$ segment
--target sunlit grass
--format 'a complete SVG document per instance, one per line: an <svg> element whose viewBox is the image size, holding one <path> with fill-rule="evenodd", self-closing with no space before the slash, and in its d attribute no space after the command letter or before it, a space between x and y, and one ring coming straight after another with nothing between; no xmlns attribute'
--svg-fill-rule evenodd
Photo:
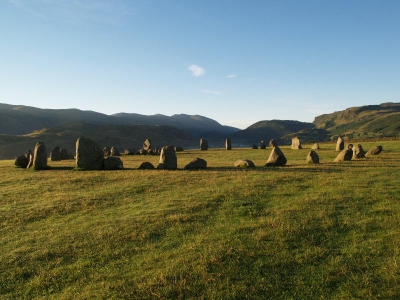
<svg viewBox="0 0 400 300"><path fill-rule="evenodd" d="M318 152L322 164L309 166L305 161L310 145L305 145L303 150L292 150L287 147L281 147L288 160L287 167L263 168L270 150L234 149L230 151L211 149L207 151L189 150L178 152L178 171L136 170L142 161L149 161L157 166L158 156L123 156L125 171L74 171L74 161L49 162L51 170L37 171L14 168L12 161L0 161L0 214L1 232L0 296L4 298L42 298L79 299L94 298L117 299L184 299L188 298L213 299L301 299L328 298L395 299L400 297L399 273L400 219L399 187L400 171L400 147L398 142L381 142L384 150L378 157L333 164L335 144L323 144ZM209 169L185 172L182 168L196 156L207 160ZM239 159L252 159L256 169L235 169L232 164ZM366 150L377 143L362 144Z"/></svg>

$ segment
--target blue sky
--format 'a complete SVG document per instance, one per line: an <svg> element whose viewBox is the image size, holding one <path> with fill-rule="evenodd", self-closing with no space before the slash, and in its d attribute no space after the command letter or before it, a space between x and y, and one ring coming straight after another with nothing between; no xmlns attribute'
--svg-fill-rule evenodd
<svg viewBox="0 0 400 300"><path fill-rule="evenodd" d="M315 116L355 106L400 101L400 1L326 1L322 0L306 1L174 0L0 0L0 102L47 108L75 108L111 114L120 112L170 115L179 113L198 114L212 118L223 124L244 128L260 120L282 119L312 122Z"/></svg>

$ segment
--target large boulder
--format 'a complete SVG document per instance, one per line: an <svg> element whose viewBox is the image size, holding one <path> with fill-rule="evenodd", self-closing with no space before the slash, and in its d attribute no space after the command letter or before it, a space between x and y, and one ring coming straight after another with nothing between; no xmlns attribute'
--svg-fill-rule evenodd
<svg viewBox="0 0 400 300"><path fill-rule="evenodd" d="M113 146L110 151L110 156L120 156L120 153L118 149L116 148L118 147Z"/></svg>
<svg viewBox="0 0 400 300"><path fill-rule="evenodd" d="M15 161L14 164L16 167L23 168L27 168L29 161L29 159L24 155L22 154L15 157Z"/></svg>
<svg viewBox="0 0 400 300"><path fill-rule="evenodd" d="M339 136L337 140L336 147L336 151L339 152L343 150L344 150L344 142L343 138Z"/></svg>
<svg viewBox="0 0 400 300"><path fill-rule="evenodd" d="M183 147L181 146L176 146L175 149L176 152L182 152L183 151ZM157 154L156 150L155 152L156 148L154 151L155 154Z"/></svg>
<svg viewBox="0 0 400 300"><path fill-rule="evenodd" d="M334 162L351 161L351 160L353 156L353 152L351 148L347 148L343 150L342 150L335 159Z"/></svg>
<svg viewBox="0 0 400 300"><path fill-rule="evenodd" d="M263 139L260 143L260 149L266 149L266 143Z"/></svg>
<svg viewBox="0 0 400 300"><path fill-rule="evenodd" d="M42 142L38 142L35 147L33 157L33 168L36 170L44 170L48 168L47 163L47 150L45 144Z"/></svg>
<svg viewBox="0 0 400 300"><path fill-rule="evenodd" d="M196 158L193 160L184 167L184 169L188 170L197 169L206 169L207 167L207 163L204 159L200 158Z"/></svg>
<svg viewBox="0 0 400 300"><path fill-rule="evenodd" d="M206 139L202 138L200 140L200 150L208 150L208 141Z"/></svg>
<svg viewBox="0 0 400 300"><path fill-rule="evenodd" d="M111 156L110 156L104 159L104 170L122 170L123 168L123 163L119 157Z"/></svg>
<svg viewBox="0 0 400 300"><path fill-rule="evenodd" d="M378 145L380 146L376 146L370 149L366 154L366 156L377 155L381 152L383 148L381 147L383 146Z"/></svg>
<svg viewBox="0 0 400 300"><path fill-rule="evenodd" d="M139 169L143 170L144 169L155 169L154 165L152 163L148 162L142 162L140 166L139 165Z"/></svg>
<svg viewBox="0 0 400 300"><path fill-rule="evenodd" d="M143 145L143 149L149 151L151 148L151 140L147 138L144 142Z"/></svg>
<svg viewBox="0 0 400 300"><path fill-rule="evenodd" d="M174 146L165 146L167 147L163 147L160 154L160 158L159 162L158 169L164 169L173 170L177 169L177 159L176 155L175 148Z"/></svg>
<svg viewBox="0 0 400 300"><path fill-rule="evenodd" d="M252 149L258 149L258 146L255 144L253 144L252 147Z"/></svg>
<svg viewBox="0 0 400 300"><path fill-rule="evenodd" d="M28 150L25 154L26 158L27 156L28 162L27 168L31 168L33 165L33 155L31 151L32 150Z"/></svg>
<svg viewBox="0 0 400 300"><path fill-rule="evenodd" d="M234 164L235 167L242 168L254 168L255 166L255 165L252 160L246 159L242 159L244 160L237 160Z"/></svg>
<svg viewBox="0 0 400 300"><path fill-rule="evenodd" d="M225 146L226 150L231 150L232 148L231 141L228 137L225 142Z"/></svg>
<svg viewBox="0 0 400 300"><path fill-rule="evenodd" d="M292 143L291 148L294 149L302 149L301 143L299 138L298 137L294 137L293 139L292 137Z"/></svg>
<svg viewBox="0 0 400 300"><path fill-rule="evenodd" d="M53 161L61 161L61 151L59 146L57 146L53 148L50 153L50 160Z"/></svg>
<svg viewBox="0 0 400 300"><path fill-rule="evenodd" d="M313 150L311 150L308 154L306 160L306 162L311 164L312 163L316 164L319 163L319 157L317 153Z"/></svg>
<svg viewBox="0 0 400 300"><path fill-rule="evenodd" d="M104 152L97 143L87 138L81 138L83 137L77 139L76 146L76 161L77 167L82 169L89 170L102 170L104 167Z"/></svg>
<svg viewBox="0 0 400 300"><path fill-rule="evenodd" d="M354 146L352 150L353 150L353 157L354 159L365 158L365 152L362 147L361 144L356 144L358 145Z"/></svg>
<svg viewBox="0 0 400 300"><path fill-rule="evenodd" d="M287 162L287 160L280 148L278 146L274 146L272 150L265 166L284 166ZM270 144L271 146L271 143Z"/></svg>

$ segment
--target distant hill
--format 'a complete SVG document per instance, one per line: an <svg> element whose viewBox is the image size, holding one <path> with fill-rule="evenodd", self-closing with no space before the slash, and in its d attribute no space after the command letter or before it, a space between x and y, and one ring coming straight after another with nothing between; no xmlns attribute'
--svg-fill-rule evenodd
<svg viewBox="0 0 400 300"><path fill-rule="evenodd" d="M216 121L209 118L197 115L188 115L182 114L169 117L161 114L146 116L146 115L122 113L111 115L107 115L91 111L84 111L76 109L41 109L33 107L4 104L0 104L0 134L19 135L28 134L36 130L83 122L96 125L168 125L177 127L179 129L187 131L195 136L201 136L202 133L213 131L226 135L239 130L240 129L222 125Z"/></svg>
<svg viewBox="0 0 400 300"><path fill-rule="evenodd" d="M379 105L372 105L349 108L345 110L323 115L316 117L313 123L317 129L322 129L327 131L332 135L346 135L350 137L359 137L364 138L386 136L398 136L400 132L400 103L383 103Z"/></svg>
<svg viewBox="0 0 400 300"><path fill-rule="evenodd" d="M39 130L26 135L10 135L0 134L0 159L11 159L18 155L23 153L29 149L33 150L36 142L40 141L44 142L49 153L56 145L67 149L70 153L75 153L75 146L76 140L80 137L87 137L97 142L102 148L106 146L110 147L115 146L122 152L126 149L139 150L147 137L152 140L152 147L160 147L170 145L189 147L194 147L198 145L198 139L193 137L192 135L173 126L163 126L135 125L131 126L119 125L99 125L80 123L78 124L70 124L62 126Z"/></svg>
<svg viewBox="0 0 400 300"><path fill-rule="evenodd" d="M314 125L311 123L289 120L271 120L269 121L260 121L250 126L244 130L231 134L230 137L233 144L238 143L238 142L245 145L259 144L262 139L268 143L272 138L286 142L288 141L280 139L284 136L296 133L302 130L312 128Z"/></svg>

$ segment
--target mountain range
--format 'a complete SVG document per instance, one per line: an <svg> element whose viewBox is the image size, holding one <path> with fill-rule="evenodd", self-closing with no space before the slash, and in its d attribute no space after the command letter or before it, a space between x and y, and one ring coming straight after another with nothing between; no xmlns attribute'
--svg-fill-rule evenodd
<svg viewBox="0 0 400 300"><path fill-rule="evenodd" d="M366 138L390 136L398 136L400 131L400 103L389 103L349 108L345 110L317 116L312 124L293 120L266 120L257 122L243 130L229 126L225 126L212 119L198 115L177 114L172 116L167 116L159 114L150 116L131 113L120 113L112 115L107 115L92 111L84 111L76 109L42 109L28 106L0 104L0 159L10 159L34 146L37 141L43 141L47 146L49 150L57 145L74 153L75 142L78 137L83 136L91 138L103 146L116 146L122 151L128 148L138 150L146 138L152 139L155 147L170 144L193 148L199 147L199 138L207 138L211 147L223 147L226 138L230 138L234 147L245 147L260 143L261 139L267 142L273 138L278 140L282 144L289 144L292 137L297 136L304 142L315 142L329 140L338 135L345 135L351 138Z"/></svg>

